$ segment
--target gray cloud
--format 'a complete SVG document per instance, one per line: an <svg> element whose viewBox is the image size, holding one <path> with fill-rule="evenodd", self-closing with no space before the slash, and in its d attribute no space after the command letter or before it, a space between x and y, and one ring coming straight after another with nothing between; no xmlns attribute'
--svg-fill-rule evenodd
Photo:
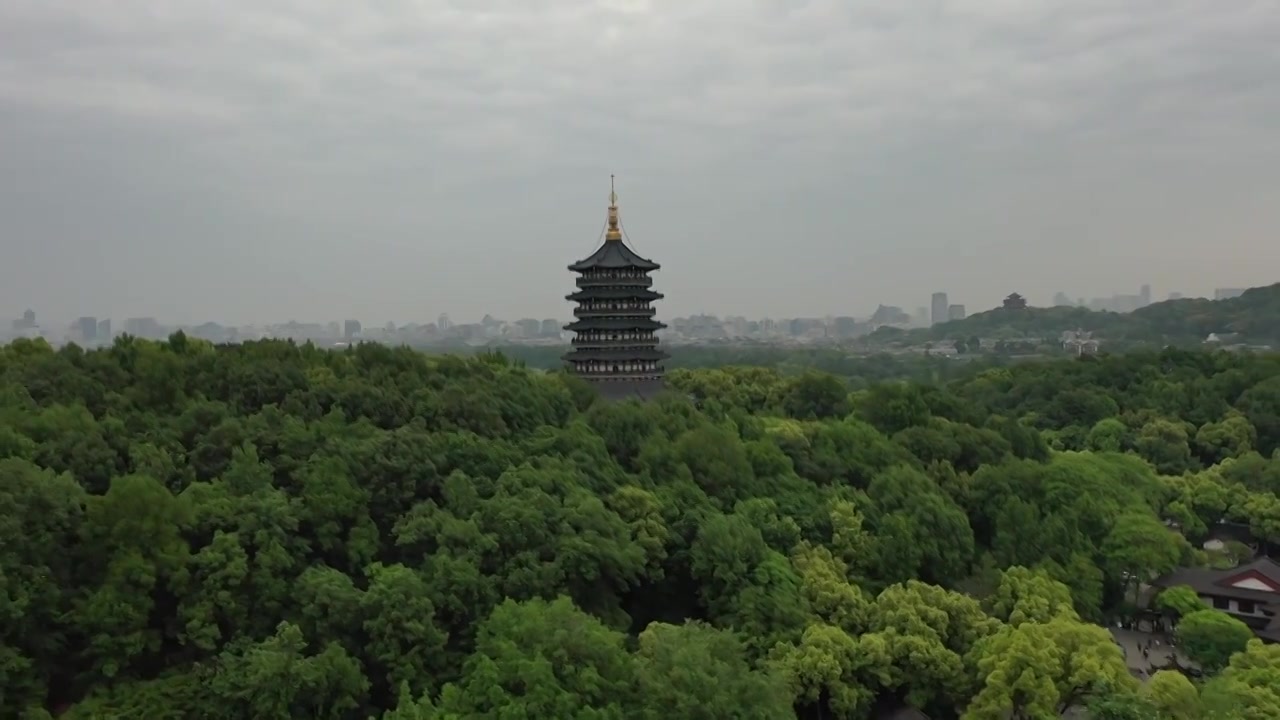
<svg viewBox="0 0 1280 720"><path fill-rule="evenodd" d="M0 305L13 313L29 304L55 315L152 313L184 320L362 316L369 322L479 313L564 315L565 263L589 251L598 234L608 173L620 173L626 226L639 249L663 262L669 312L864 313L880 301L919 306L937 288L978 309L1014 288L1041 300L1057 289L1099 295L1149 281L1165 292L1274 281L1280 141L1280 4L1272 0L1131 0L850 2L846 0L572 0L412 1L275 0L270 2L108 0L8 0L0 7Z"/></svg>

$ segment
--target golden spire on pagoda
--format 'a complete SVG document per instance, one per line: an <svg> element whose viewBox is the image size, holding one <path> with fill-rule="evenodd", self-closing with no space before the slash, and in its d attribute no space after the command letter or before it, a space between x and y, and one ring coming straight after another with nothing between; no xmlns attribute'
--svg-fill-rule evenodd
<svg viewBox="0 0 1280 720"><path fill-rule="evenodd" d="M611 184L610 203L608 209L608 228L605 237L606 241L621 241L622 235L620 227L616 192L614 188L614 177L611 173Z"/></svg>

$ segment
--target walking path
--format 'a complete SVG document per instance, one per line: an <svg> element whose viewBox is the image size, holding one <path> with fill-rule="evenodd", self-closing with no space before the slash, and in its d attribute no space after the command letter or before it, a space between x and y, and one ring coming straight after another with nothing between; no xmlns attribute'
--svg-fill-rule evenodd
<svg viewBox="0 0 1280 720"><path fill-rule="evenodd" d="M1173 668L1174 663L1183 668L1193 668L1197 667L1180 650L1170 643L1171 638L1165 634L1113 627L1108 628L1118 644L1124 652L1127 666L1134 675L1144 680L1157 670Z"/></svg>

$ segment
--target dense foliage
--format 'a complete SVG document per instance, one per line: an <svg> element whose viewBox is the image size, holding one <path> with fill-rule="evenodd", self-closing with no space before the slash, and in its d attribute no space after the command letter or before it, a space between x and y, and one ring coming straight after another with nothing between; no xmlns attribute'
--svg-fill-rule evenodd
<svg viewBox="0 0 1280 720"><path fill-rule="evenodd" d="M0 709L5 717L258 719L295 718L861 718L904 703L941 718L1048 717L1076 705L1104 718L1280 717L1280 649L1206 644L1204 686L1164 671L1140 687L1100 620L1126 608L1138 582L1182 563L1228 562L1193 549L1220 519L1249 523L1258 537L1280 541L1280 359L1180 352L997 367L945 384L881 383L853 392L831 375L744 368L676 371L670 396L648 403L603 403L573 379L524 369L500 356L436 357L369 344L334 353L275 341L216 347L176 335L164 344L122 339L100 352L21 341L0 350Z"/></svg>
<svg viewBox="0 0 1280 720"><path fill-rule="evenodd" d="M716 369L728 366L768 368L788 377L814 371L837 376L853 389L860 389L876 383L891 380L911 380L931 384L971 376L976 368L998 367L1009 364L1009 358L996 355L973 355L960 359L936 355L871 353L836 347L812 346L789 346L773 344L725 344L681 345L670 348L673 357L665 363L666 368L683 370ZM537 369L557 370L563 366L562 357L568 346L542 345L509 345L492 348L480 347L479 353L499 352L511 360ZM434 347L427 352L439 353Z"/></svg>

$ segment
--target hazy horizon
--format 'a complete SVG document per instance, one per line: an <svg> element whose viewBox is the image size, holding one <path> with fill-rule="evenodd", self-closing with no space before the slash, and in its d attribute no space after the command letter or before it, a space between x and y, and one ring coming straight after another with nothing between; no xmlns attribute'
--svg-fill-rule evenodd
<svg viewBox="0 0 1280 720"><path fill-rule="evenodd" d="M660 315L867 316L880 303L919 308L938 289L976 313L1014 290L1043 305L1059 290L1085 299L1153 287L1153 300L1280 281L1280 134L1280 4L1272 0L1129 0L949 0L864 4L832 0L526 1L456 2L288 0L272 3L128 0L57 3L0 0L0 317L31 308L45 318L153 316L171 323L361 320L367 324L502 316L569 317L570 263L592 252L600 238L611 173L617 174L622 218L634 249L662 264L654 288L666 294Z"/></svg>

